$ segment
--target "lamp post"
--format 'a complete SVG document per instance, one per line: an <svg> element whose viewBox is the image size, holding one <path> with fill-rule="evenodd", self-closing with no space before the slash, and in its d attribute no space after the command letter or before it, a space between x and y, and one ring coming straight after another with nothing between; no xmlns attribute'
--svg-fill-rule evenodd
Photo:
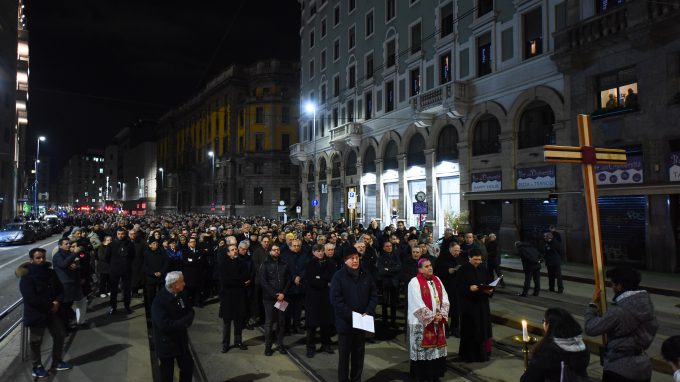
<svg viewBox="0 0 680 382"><path fill-rule="evenodd" d="M212 162L211 181L210 193L211 203L211 211L214 205L214 194L215 174L215 153L212 151L208 151L208 156L212 158Z"/></svg>
<svg viewBox="0 0 680 382"><path fill-rule="evenodd" d="M140 198L142 194L140 188L140 179L137 175L136 177L137 185L137 190L138 198Z"/></svg>
<svg viewBox="0 0 680 382"><path fill-rule="evenodd" d="M305 110L307 113L311 113L313 117L312 136L314 148L313 153L312 160L314 164L314 171L317 172L315 159L316 153L316 126L315 128L316 120L316 105L312 102L307 102L305 105ZM317 207L313 205L313 216L316 220L316 211ZM316 197L317 189L318 185L315 188L315 199ZM315 180L317 177L315 173Z"/></svg>
<svg viewBox="0 0 680 382"><path fill-rule="evenodd" d="M106 189L105 198L105 202L109 200L109 176L106 176Z"/></svg>
<svg viewBox="0 0 680 382"><path fill-rule="evenodd" d="M163 180L164 170L161 166L158 170L160 172L161 176L161 194L162 192L163 184ZM159 194L158 187L156 192L157 196L157 206L160 206Z"/></svg>
<svg viewBox="0 0 680 382"><path fill-rule="evenodd" d="M46 136L39 136L37 140L37 145L35 165L34 171L35 175L34 192L34 198L36 219L37 219L39 214L38 201L38 170L39 156L40 142L46 140Z"/></svg>

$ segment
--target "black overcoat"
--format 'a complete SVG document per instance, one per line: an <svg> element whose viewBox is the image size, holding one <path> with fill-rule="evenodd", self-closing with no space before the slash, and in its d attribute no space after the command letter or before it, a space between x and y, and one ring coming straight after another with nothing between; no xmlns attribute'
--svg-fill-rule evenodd
<svg viewBox="0 0 680 382"><path fill-rule="evenodd" d="M307 264L303 276L305 283L305 311L306 327L312 327L333 325L333 309L330 302L330 285L332 277L336 270L334 261L325 259L321 261L315 258Z"/></svg>
<svg viewBox="0 0 680 382"><path fill-rule="evenodd" d="M487 269L482 265L475 267L469 262L461 266L458 283L459 289L461 316L461 336L459 350L459 355L464 361L473 362L483 362L488 360L489 356L486 351L485 346L485 342L492 337L492 332L490 316L489 295L479 290L475 292L471 292L469 288L472 285L479 285L488 284L489 278Z"/></svg>

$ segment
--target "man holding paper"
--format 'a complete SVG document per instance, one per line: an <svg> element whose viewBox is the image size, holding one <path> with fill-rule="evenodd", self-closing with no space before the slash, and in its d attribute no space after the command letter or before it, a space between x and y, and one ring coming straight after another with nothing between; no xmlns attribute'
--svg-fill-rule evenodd
<svg viewBox="0 0 680 382"><path fill-rule="evenodd" d="M445 331L449 308L448 294L440 279L433 275L433 267L430 260L422 258L418 261L418 275L411 279L408 285L408 308L407 312L408 322L407 338L409 343L410 365L410 375L420 381L437 381L444 375L446 368L447 345Z"/></svg>
<svg viewBox="0 0 680 382"><path fill-rule="evenodd" d="M285 298L290 285L290 276L287 265L280 258L280 248L278 244L271 244L270 255L261 266L259 273L263 292L263 302L265 313L265 355L270 357L273 353L272 348L272 332L274 321L277 321L277 350L282 354L288 353L283 344L283 340L285 327L285 316L284 312L287 305Z"/></svg>
<svg viewBox="0 0 680 382"><path fill-rule="evenodd" d="M459 347L459 357L465 362L485 362L490 359L492 330L491 324L489 300L495 289L488 284L489 276L487 269L482 264L482 252L478 249L472 249L469 254L469 263L463 265L459 271L459 287L461 314L461 337Z"/></svg>
<svg viewBox="0 0 680 382"><path fill-rule="evenodd" d="M374 315L377 302L377 293L375 284L372 278L360 268L360 259L357 249L353 246L344 252L344 266L334 274L331 283L330 297L335 313L335 324L338 335L339 356L338 365L338 378L339 382L352 381L360 381L363 368L365 348L365 331L356 328L358 327L370 329L370 321ZM358 320L353 320L353 314L360 315Z"/></svg>

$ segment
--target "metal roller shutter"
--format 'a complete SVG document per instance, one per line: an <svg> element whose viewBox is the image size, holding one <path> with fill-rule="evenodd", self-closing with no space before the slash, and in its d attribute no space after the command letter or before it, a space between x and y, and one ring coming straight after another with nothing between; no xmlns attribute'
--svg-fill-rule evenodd
<svg viewBox="0 0 680 382"><path fill-rule="evenodd" d="M557 199L553 198L549 199L521 199L521 225L520 234L522 240L538 245L543 241L543 233L549 230L549 225L555 225L557 221Z"/></svg>
<svg viewBox="0 0 680 382"><path fill-rule="evenodd" d="M476 234L485 234L494 233L498 234L502 219L502 200L487 200L485 201L475 201L473 206L474 210L474 216L473 229Z"/></svg>
<svg viewBox="0 0 680 382"><path fill-rule="evenodd" d="M603 246L603 254L607 264L628 263L634 265L643 265L645 261L645 245L647 210L647 196L609 196L598 198Z"/></svg>

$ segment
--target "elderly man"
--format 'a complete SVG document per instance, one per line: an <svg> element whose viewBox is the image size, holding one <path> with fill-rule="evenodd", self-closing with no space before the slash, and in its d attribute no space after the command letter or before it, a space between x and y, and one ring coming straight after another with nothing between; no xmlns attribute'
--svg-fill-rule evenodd
<svg viewBox="0 0 680 382"><path fill-rule="evenodd" d="M160 362L161 382L173 382L174 365L175 359L180 370L179 377L179 382L188 382L192 380L194 364L188 345L188 327L192 324L194 317L194 311L186 301L179 295L184 289L185 284L182 272L174 271L168 273L165 278L165 288L161 289L152 304L151 318L153 327L153 335L156 354Z"/></svg>
<svg viewBox="0 0 680 382"><path fill-rule="evenodd" d="M433 274L433 267L431 261L422 257L418 262L418 275L409 281L407 290L408 302L407 309L408 327L407 334L410 355L411 375L419 381L438 381L444 374L446 367L447 344L445 334L445 327L448 315L449 303L447 292L441 280Z"/></svg>
<svg viewBox="0 0 680 382"><path fill-rule="evenodd" d="M251 282L248 267L246 263L239 259L239 254L236 246L229 244L226 258L218 262L219 287L220 306L219 315L223 321L223 326L222 353L227 353L231 347L230 341L231 337L231 324L234 323L234 340L235 346L242 350L248 350L242 341L242 332L244 321L246 317L246 298L247 300L246 288Z"/></svg>
<svg viewBox="0 0 680 382"><path fill-rule="evenodd" d="M330 297L335 313L335 324L338 335L339 358L338 363L338 378L339 382L352 381L360 381L363 369L365 349L365 331L353 328L352 321L353 311L360 314L374 316L377 302L377 295L375 283L360 267L360 258L353 246L354 251L347 251L344 256L345 266L334 274L331 283Z"/></svg>

